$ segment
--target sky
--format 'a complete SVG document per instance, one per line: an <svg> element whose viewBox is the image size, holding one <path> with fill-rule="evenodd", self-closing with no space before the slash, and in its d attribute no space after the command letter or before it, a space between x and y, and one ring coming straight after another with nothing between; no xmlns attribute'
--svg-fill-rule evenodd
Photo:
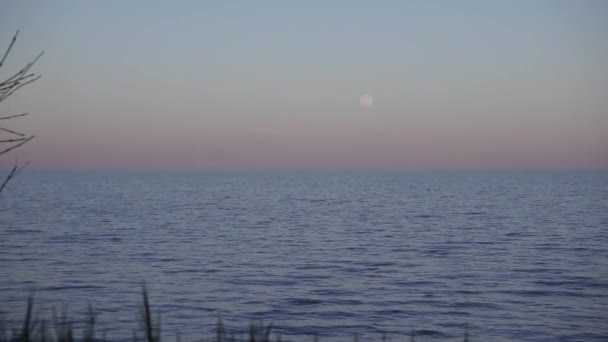
<svg viewBox="0 0 608 342"><path fill-rule="evenodd" d="M0 47L5 48L16 30L20 30L19 39L0 74L2 79L44 50L45 54L34 69L44 77L0 104L0 114L32 113L27 117L11 120L6 126L36 135L35 139L0 160L0 167L10 167L15 159L30 161L33 169L474 169L608 169L608 1L521 1L161 1L46 1L2 0L0 8Z"/></svg>

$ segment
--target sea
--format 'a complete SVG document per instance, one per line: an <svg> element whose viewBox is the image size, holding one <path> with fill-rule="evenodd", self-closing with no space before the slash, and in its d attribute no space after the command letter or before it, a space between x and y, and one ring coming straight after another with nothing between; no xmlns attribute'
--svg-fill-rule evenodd
<svg viewBox="0 0 608 342"><path fill-rule="evenodd" d="M51 312L67 312L77 328L82 326L89 303L96 313L96 332L110 340L130 340L139 327L143 286L147 288L154 317L161 316L162 334L167 340L197 341L212 335L219 317L230 332L246 335L250 322L272 323L272 332L289 341L353 341L355 334L359 341L381 340L383 334L395 341L463 341L466 333L469 341L608 341L608 172L576 171L209 171L40 171L25 169L0 195L0 316L8 327L21 327L28 297L32 296L39 317L52 317Z"/></svg>

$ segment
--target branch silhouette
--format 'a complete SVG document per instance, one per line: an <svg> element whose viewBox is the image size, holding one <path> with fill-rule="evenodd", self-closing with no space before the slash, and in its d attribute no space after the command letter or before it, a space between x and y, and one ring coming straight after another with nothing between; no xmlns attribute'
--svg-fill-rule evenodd
<svg viewBox="0 0 608 342"><path fill-rule="evenodd" d="M3 81L0 81L0 103L1 103L20 89L40 79L41 75L29 72L44 53L44 50L14 74ZM26 116L30 113L22 113L3 116L0 116L0 121L4 122L0 129L0 156L8 153L22 146L33 139L33 135L22 133L3 126L11 122L5 120L11 120ZM0 193L5 189L7 184L25 167L30 163L28 162L20 166L16 160L8 174L0 184ZM0 60L0 72L1 72L5 62L9 56L18 38L19 31L17 30Z"/></svg>

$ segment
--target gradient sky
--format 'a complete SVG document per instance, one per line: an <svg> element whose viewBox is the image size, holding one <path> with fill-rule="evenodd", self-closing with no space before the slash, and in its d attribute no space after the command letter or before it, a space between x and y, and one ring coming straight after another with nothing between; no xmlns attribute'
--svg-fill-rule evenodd
<svg viewBox="0 0 608 342"><path fill-rule="evenodd" d="M10 158L1 158L0 166L8 166L17 158L32 161L32 168L227 169L255 168L541 169L608 169L608 1L270 1L40 1L3 0L0 9L0 46L4 49L15 30L21 29L20 38L0 76L6 76L44 49L46 53L35 69L44 77L0 105L0 113L32 112L32 116L13 121L10 126L38 136ZM374 105L366 109L358 103L362 93L374 96Z"/></svg>

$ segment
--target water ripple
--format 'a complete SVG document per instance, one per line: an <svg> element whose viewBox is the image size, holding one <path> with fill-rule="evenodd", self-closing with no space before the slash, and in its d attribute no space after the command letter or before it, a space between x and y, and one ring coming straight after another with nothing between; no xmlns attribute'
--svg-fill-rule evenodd
<svg viewBox="0 0 608 342"><path fill-rule="evenodd" d="M474 341L607 341L608 291L608 175L587 173L361 173L245 173L241 174L143 173L69 173L32 171L0 201L0 311L8 322L20 322L26 298L33 292L42 309L68 304L79 315L90 301L99 310L99 326L109 330L109 339L130 336L138 313L139 287L146 281L154 308L162 312L167 335L185 331L197 336L210 330L220 314L235 329L244 329L250 319L264 318L275 322L277 331L294 341L316 333L324 340L352 341L354 332L365 338L379 338L384 331L399 340L414 332L417 341L460 341L467 325Z"/></svg>

